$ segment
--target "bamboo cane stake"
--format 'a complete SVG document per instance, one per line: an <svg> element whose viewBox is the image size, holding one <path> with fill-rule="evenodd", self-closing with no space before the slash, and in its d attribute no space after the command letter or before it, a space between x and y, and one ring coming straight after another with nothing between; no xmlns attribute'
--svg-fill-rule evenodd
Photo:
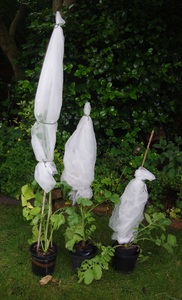
<svg viewBox="0 0 182 300"><path fill-rule="evenodd" d="M42 227L42 217L44 213L46 198L46 193L44 190L44 194L42 203L41 218L39 228L38 238L37 245L37 253L38 251L40 246L40 242Z"/></svg>
<svg viewBox="0 0 182 300"><path fill-rule="evenodd" d="M49 195L49 203L50 217L51 219L52 213L52 192L50 192ZM51 234L51 238L50 243L52 249L53 246L53 239ZM50 224L50 230L52 233L52 224Z"/></svg>
<svg viewBox="0 0 182 300"><path fill-rule="evenodd" d="M145 162L146 158L150 145L151 142L154 134L154 130L152 130L148 143L144 156L142 163L142 166L140 167L143 167Z"/></svg>

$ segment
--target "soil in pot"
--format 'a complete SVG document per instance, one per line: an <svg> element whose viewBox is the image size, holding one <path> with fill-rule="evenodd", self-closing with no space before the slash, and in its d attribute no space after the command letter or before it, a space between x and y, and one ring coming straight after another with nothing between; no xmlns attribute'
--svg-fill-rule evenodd
<svg viewBox="0 0 182 300"><path fill-rule="evenodd" d="M79 266L80 268L82 262L87 259L90 259L96 256L97 252L97 248L95 245L88 243L84 244L84 245L80 242L81 243L77 243L74 248L75 251L69 251L70 256L71 260L72 267L75 272Z"/></svg>
<svg viewBox="0 0 182 300"><path fill-rule="evenodd" d="M140 252L140 248L136 245L131 245L130 247L126 247L117 243L115 243L114 246L118 246L115 249L115 253L113 259L113 267L116 271L120 272L125 273L125 274L130 273L134 270L136 262Z"/></svg>
<svg viewBox="0 0 182 300"><path fill-rule="evenodd" d="M35 275L40 276L45 276L53 273L55 268L56 259L58 251L58 246L55 244L53 244L53 247L49 249L48 253L45 254L41 249L38 253L36 250L37 243L33 243L30 247L30 252L32 260L32 271Z"/></svg>

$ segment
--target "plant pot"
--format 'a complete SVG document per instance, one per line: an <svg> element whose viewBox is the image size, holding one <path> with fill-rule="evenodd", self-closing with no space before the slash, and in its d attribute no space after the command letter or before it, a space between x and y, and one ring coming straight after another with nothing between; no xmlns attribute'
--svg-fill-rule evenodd
<svg viewBox="0 0 182 300"><path fill-rule="evenodd" d="M118 245L119 246L115 248L115 251L113 259L113 267L116 271L120 272L125 273L125 274L130 273L134 270L136 262L140 252L140 248L136 245L131 245L131 247L127 248L122 245L120 245L116 243L114 246Z"/></svg>
<svg viewBox="0 0 182 300"><path fill-rule="evenodd" d="M179 220L171 219L171 227L174 229L182 230L182 220Z"/></svg>
<svg viewBox="0 0 182 300"><path fill-rule="evenodd" d="M62 198L62 194L61 189L57 188L53 190L52 191L52 200L61 199Z"/></svg>
<svg viewBox="0 0 182 300"><path fill-rule="evenodd" d="M103 203L95 207L93 211L94 211L95 214L99 216L103 216L104 214L104 216L108 215L111 216L113 208L113 206L111 204L107 203Z"/></svg>
<svg viewBox="0 0 182 300"><path fill-rule="evenodd" d="M49 250L49 253L45 254L42 251L39 253L36 252L37 241L30 246L30 252L32 260L32 271L35 275L40 276L45 276L53 273L55 268L56 259L58 251L58 246L55 244L53 244L53 248Z"/></svg>
<svg viewBox="0 0 182 300"><path fill-rule="evenodd" d="M96 256L98 248L94 245L90 244L84 249L80 249L75 251L69 251L69 253L71 260L72 268L74 272L80 267L83 261L87 259L91 259Z"/></svg>

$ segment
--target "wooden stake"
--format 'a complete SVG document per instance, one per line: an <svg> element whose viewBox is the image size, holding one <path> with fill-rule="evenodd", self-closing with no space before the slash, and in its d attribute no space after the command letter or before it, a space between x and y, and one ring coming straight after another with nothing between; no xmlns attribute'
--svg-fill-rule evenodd
<svg viewBox="0 0 182 300"><path fill-rule="evenodd" d="M142 163L142 166L140 167L143 167L145 162L146 158L150 145L151 142L154 134L154 130L152 130L149 140L146 150L144 156Z"/></svg>
<svg viewBox="0 0 182 300"><path fill-rule="evenodd" d="M50 192L49 195L49 211L50 213L49 218L51 218L52 214L52 192ZM53 241L52 236L51 234L51 238L50 243L52 249L53 246ZM52 226L50 223L50 232L52 232Z"/></svg>
<svg viewBox="0 0 182 300"><path fill-rule="evenodd" d="M39 228L38 238L37 245L37 253L38 251L40 246L40 242L42 227L42 218L41 218ZM44 194L42 204L41 217L42 217L44 213L46 198L46 193L44 190Z"/></svg>

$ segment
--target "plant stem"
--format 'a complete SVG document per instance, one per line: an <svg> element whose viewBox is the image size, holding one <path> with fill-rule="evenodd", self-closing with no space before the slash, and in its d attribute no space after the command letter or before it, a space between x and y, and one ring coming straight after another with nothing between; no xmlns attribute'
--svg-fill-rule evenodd
<svg viewBox="0 0 182 300"><path fill-rule="evenodd" d="M152 226L154 226L157 221L158 220L153 220L152 222L145 226L146 225L143 225L143 229L142 227L138 232L137 237L137 241L146 239L148 238L140 238L141 233L147 229L148 228Z"/></svg>
<svg viewBox="0 0 182 300"><path fill-rule="evenodd" d="M81 216L82 222L81 220L82 224L82 228L85 228L84 217L84 209L82 205L80 207ZM83 230L83 239L85 242L85 230Z"/></svg>

